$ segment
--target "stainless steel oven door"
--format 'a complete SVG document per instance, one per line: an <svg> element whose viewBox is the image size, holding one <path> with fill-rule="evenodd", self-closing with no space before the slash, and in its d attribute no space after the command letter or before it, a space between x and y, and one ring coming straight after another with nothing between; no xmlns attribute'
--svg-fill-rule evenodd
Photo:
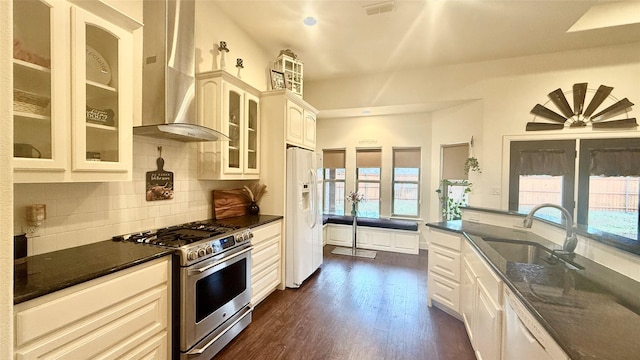
<svg viewBox="0 0 640 360"><path fill-rule="evenodd" d="M180 350L185 352L239 311L249 305L251 294L251 246L232 250L231 251L188 267L181 268L181 321Z"/></svg>

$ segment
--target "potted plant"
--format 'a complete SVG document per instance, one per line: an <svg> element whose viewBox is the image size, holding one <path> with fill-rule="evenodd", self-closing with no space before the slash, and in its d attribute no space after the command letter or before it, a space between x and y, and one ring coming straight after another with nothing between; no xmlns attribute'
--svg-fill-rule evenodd
<svg viewBox="0 0 640 360"><path fill-rule="evenodd" d="M446 179L442 180L440 188L436 189L441 205L441 209L443 217L443 220L457 220L461 219L461 213L460 206L467 206L468 193L471 192L472 185L469 181L465 180L453 182ZM463 186L463 192L461 198L457 200L451 197L449 191L451 186Z"/></svg>
<svg viewBox="0 0 640 360"><path fill-rule="evenodd" d="M470 157L466 159L464 166L464 170L465 174L469 174L469 171L480 173L482 172L479 165L478 159L474 157Z"/></svg>

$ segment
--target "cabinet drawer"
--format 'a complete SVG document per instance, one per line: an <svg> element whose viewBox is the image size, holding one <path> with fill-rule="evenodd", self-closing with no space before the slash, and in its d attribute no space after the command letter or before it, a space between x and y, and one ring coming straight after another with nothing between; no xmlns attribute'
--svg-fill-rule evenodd
<svg viewBox="0 0 640 360"><path fill-rule="evenodd" d="M430 234L429 245L434 244L440 246L449 248L454 250L461 251L461 245L462 243L460 235L445 232L437 230L430 228Z"/></svg>
<svg viewBox="0 0 640 360"><path fill-rule="evenodd" d="M280 284L280 263L275 263L253 276L252 274L252 299L251 301L253 306L260 302Z"/></svg>
<svg viewBox="0 0 640 360"><path fill-rule="evenodd" d="M264 269L267 266L275 262L279 263L280 257L280 237L276 237L268 242L261 244L259 248L257 246L252 252L252 276Z"/></svg>
<svg viewBox="0 0 640 360"><path fill-rule="evenodd" d="M429 286L428 292L431 299L437 301L453 310L457 313L459 313L460 293L459 284L433 272L429 272L428 286Z"/></svg>
<svg viewBox="0 0 640 360"><path fill-rule="evenodd" d="M429 269L449 278L459 283L460 279L461 265L461 258L460 253L444 248L437 246L432 246L429 250Z"/></svg>
<svg viewBox="0 0 640 360"><path fill-rule="evenodd" d="M127 272L126 269L122 275L118 275L107 281L99 279L94 280L95 285L89 286L94 282L86 283L88 287L61 297L56 293L21 304L15 308L15 344L18 346L51 332L80 323L93 316L101 317L105 309L113 309L118 306L127 307L132 296L139 294L145 297L149 295L156 299L166 295L169 272L168 268L169 262L166 260L144 268ZM160 287L165 294L156 294L154 287ZM37 306L30 307L31 303Z"/></svg>
<svg viewBox="0 0 640 360"><path fill-rule="evenodd" d="M273 223L261 226L257 228L252 229L253 236L252 243L255 247L261 243L281 234L282 230L281 227L282 221L278 221Z"/></svg>

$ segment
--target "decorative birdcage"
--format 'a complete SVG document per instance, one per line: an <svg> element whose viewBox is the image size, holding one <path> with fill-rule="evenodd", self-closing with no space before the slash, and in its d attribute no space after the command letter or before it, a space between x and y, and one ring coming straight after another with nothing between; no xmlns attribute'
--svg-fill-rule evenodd
<svg viewBox="0 0 640 360"><path fill-rule="evenodd" d="M279 55L274 62L274 69L278 70L284 73L286 81L286 88L298 95L302 97L303 95L303 64L291 50L287 49L281 51Z"/></svg>

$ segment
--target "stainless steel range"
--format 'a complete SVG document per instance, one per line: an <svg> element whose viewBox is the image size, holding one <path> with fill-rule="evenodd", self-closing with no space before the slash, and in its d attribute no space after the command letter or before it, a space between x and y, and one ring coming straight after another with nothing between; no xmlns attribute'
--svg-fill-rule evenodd
<svg viewBox="0 0 640 360"><path fill-rule="evenodd" d="M253 235L249 228L237 228L219 225L212 221L200 221L156 230L113 237L114 241L127 241L176 249L180 260L179 280L180 296L180 359L210 359L250 323L252 310L250 306L251 286L251 239Z"/></svg>

